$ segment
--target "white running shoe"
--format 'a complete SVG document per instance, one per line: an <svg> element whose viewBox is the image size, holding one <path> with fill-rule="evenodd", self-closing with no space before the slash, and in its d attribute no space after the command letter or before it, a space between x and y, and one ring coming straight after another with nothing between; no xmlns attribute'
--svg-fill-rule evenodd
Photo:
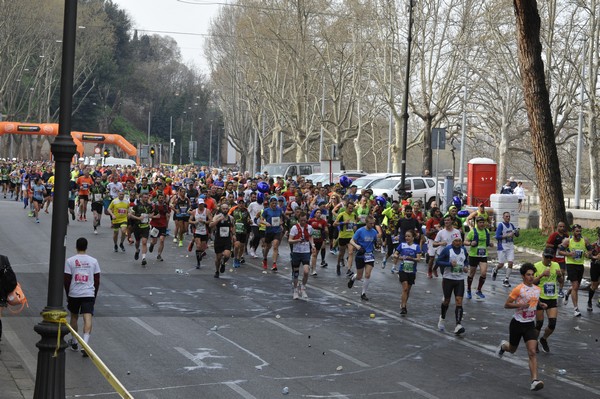
<svg viewBox="0 0 600 399"><path fill-rule="evenodd" d="M542 381L538 380L533 380L531 384L530 390L532 391L536 391L540 390L544 387L544 383Z"/></svg>
<svg viewBox="0 0 600 399"><path fill-rule="evenodd" d="M445 331L445 320L441 317L443 316L439 316L438 326L438 330L441 331Z"/></svg>
<svg viewBox="0 0 600 399"><path fill-rule="evenodd" d="M457 324L454 330L454 334L458 336L459 335L463 334L465 332L465 328L460 324Z"/></svg>
<svg viewBox="0 0 600 399"><path fill-rule="evenodd" d="M295 287L293 290L293 299L296 300L299 298L298 291L297 287L296 289Z"/></svg>
<svg viewBox="0 0 600 399"><path fill-rule="evenodd" d="M306 292L306 287L303 285L300 290L301 290L301 295L302 299L306 300L307 298L308 300L308 296Z"/></svg>

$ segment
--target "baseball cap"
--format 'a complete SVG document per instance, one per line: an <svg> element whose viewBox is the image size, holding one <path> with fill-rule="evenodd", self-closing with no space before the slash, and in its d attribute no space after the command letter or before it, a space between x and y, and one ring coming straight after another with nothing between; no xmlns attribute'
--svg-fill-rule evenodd
<svg viewBox="0 0 600 399"><path fill-rule="evenodd" d="M204 199L200 198L199 200L198 198L198 205L203 204L204 206L205 202Z"/></svg>
<svg viewBox="0 0 600 399"><path fill-rule="evenodd" d="M269 200L269 202L276 201L278 201L278 197L276 196L271 196Z"/></svg>
<svg viewBox="0 0 600 399"><path fill-rule="evenodd" d="M544 249L543 253L543 257L546 258L554 258L555 254L555 252L553 248L548 248L548 247Z"/></svg>

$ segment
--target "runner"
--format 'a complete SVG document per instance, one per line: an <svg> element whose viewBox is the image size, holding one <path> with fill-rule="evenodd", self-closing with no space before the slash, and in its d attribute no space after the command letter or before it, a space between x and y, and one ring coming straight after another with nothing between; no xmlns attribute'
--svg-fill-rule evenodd
<svg viewBox="0 0 600 399"><path fill-rule="evenodd" d="M153 207L149 200L149 193L145 192L141 194L141 198L138 204L129 209L129 218L136 221L133 232L135 239L135 249L134 259L138 261L140 252L140 241L141 245L142 258L141 265L146 266L147 241L149 237L150 227L149 223L150 217L153 213Z"/></svg>
<svg viewBox="0 0 600 399"><path fill-rule="evenodd" d="M537 335L539 338L544 321L544 311L548 317L548 325L539 341L544 352L548 353L550 350L547 341L550 335L554 332L556 325L558 310L557 306L558 292L558 283L564 278L558 263L552 261L554 254L554 250L550 248L546 248L543 253L542 261L535 263L536 274L535 272L533 283L540 287L540 303L546 304L545 310L538 306L536 314L536 327Z"/></svg>
<svg viewBox="0 0 600 399"><path fill-rule="evenodd" d="M394 261L394 269L400 263L398 270L399 281L402 287L401 304L401 315L407 315L407 303L411 288L415 281L417 268L417 262L419 262L421 258L421 250L419 245L415 243L415 232L411 230L407 230L404 234L403 242L400 243L395 250L393 255Z"/></svg>
<svg viewBox="0 0 600 399"><path fill-rule="evenodd" d="M288 240L292 247L291 255L293 294L293 299L298 299L299 295L304 299L309 299L306 290L306 286L309 274L309 268L311 251L316 258L316 248L313 239L313 227L307 224L307 216L305 212L300 212L297 224L291 227ZM303 265L303 273L302 282L300 286L298 282L300 265Z"/></svg>
<svg viewBox="0 0 600 399"><path fill-rule="evenodd" d="M96 177L90 189L91 205L91 209L93 213L93 228L94 234L97 234L97 227L100 226L100 222L103 210L104 199L106 191L104 187L101 183L101 177Z"/></svg>
<svg viewBox="0 0 600 399"><path fill-rule="evenodd" d="M349 200L343 212L339 213L333 227L339 228L338 241L338 245L339 253L338 251L336 270L338 277L341 273L341 269L344 265L344 261L346 250L348 250L348 262L346 275L352 275L353 252L354 246L348 245L350 241L355 233L356 217L354 210L354 203Z"/></svg>
<svg viewBox="0 0 600 399"><path fill-rule="evenodd" d="M400 242L398 231L398 222L402 216L398 201L394 200L391 207L385 208L381 213L384 217L382 227L385 227L385 244L386 250L382 264L382 268L386 267L388 258L393 255L395 249Z"/></svg>
<svg viewBox="0 0 600 399"><path fill-rule="evenodd" d="M582 229L581 225L575 224L572 229L572 236L564 240L559 248L560 254L566 256L566 262L567 276L572 286L565 292L565 306L568 302L569 296L571 296L574 308L574 317L580 317L581 313L578 308L578 292L584 273L584 257L590 257L590 251L592 247L587 239L581 235Z"/></svg>
<svg viewBox="0 0 600 399"><path fill-rule="evenodd" d="M561 269L563 276L567 275L566 274L566 268L565 257L560 253L559 247L565 239L569 237L567 226L565 222L559 222L556 227L556 231L551 234L548 238L546 245L547 248L552 248L555 252L555 256L553 261L558 263ZM564 293L563 289L564 285L564 278L562 283L560 284L559 291L559 298L564 298Z"/></svg>
<svg viewBox="0 0 600 399"><path fill-rule="evenodd" d="M522 338L526 345L528 354L531 380L530 390L535 391L542 389L545 384L538 378L536 348L537 346L537 336L535 326L536 309L539 305L542 310L546 309L548 305L539 302L540 292L540 288L533 284L535 268L531 263L525 263L519 268L524 282L516 286L511 292L508 297L504 307L508 309L514 309L515 313L511 321L509 331L509 341L502 341L497 351L498 356L502 357L505 352L515 353Z"/></svg>
<svg viewBox="0 0 600 399"><path fill-rule="evenodd" d="M466 329L462 326L463 310L462 304L465 289L464 284L465 275L468 271L468 256L467 251L462 244L462 239L459 233L452 241L451 245L446 246L439 255L436 261L436 265L441 267L442 277L442 288L444 298L441 307L441 313L438 323L438 328L441 332L445 330L445 320L452 294L455 296L455 314L456 326L453 332L457 335L464 333Z"/></svg>
<svg viewBox="0 0 600 399"><path fill-rule="evenodd" d="M245 251L247 241L251 228L251 222L250 215L246 207L246 204L242 196L238 200L238 205L232 213L235 229L235 234L234 259L233 264L234 268L239 268Z"/></svg>
<svg viewBox="0 0 600 399"><path fill-rule="evenodd" d="M162 192L157 194L157 202L153 207L150 223L151 230L150 231L151 242L149 248L149 252L152 253L158 239L159 241L159 246L157 252L157 260L163 261L162 255L170 213L170 209L166 202L165 196Z"/></svg>
<svg viewBox="0 0 600 399"><path fill-rule="evenodd" d="M498 271L504 267L504 263L507 263L506 275L502 285L505 287L511 287L509 279L512 271L514 259L514 237L519 237L519 229L514 226L510 221L510 212L503 212L503 221L499 223L496 230L495 237L498 241L497 251L498 261L498 265L493 268L492 273L492 281L495 281L497 276Z"/></svg>
<svg viewBox="0 0 600 399"><path fill-rule="evenodd" d="M92 329L92 317L94 313L94 306L100 284L100 268L97 260L86 254L88 246L88 241L83 237L76 240L76 246L77 254L67 259L65 263L64 274L64 286L67 297L67 307L71 314L70 321L71 326L76 332L78 329L78 320L80 313L83 318L83 340L88 345ZM76 341L72 339L68 341L72 350L77 351L79 346ZM83 357L89 357L83 348L81 351Z"/></svg>
<svg viewBox="0 0 600 399"><path fill-rule="evenodd" d="M125 195L124 190L118 193L117 198L113 200L109 206L108 211L112 220L114 251L118 252L119 246L124 253L125 251L124 242L127 235L127 226L128 214L130 205L128 200L125 200ZM118 245L119 230L121 234L120 244Z"/></svg>
<svg viewBox="0 0 600 399"><path fill-rule="evenodd" d="M94 182L90 175L89 168L85 168L83 172L83 176L79 176L76 181L77 185L79 188L78 197L79 195L79 206L78 210L79 216L79 221L88 221L86 216L87 212L87 205L89 198L90 188Z"/></svg>
<svg viewBox="0 0 600 399"><path fill-rule="evenodd" d="M225 272L227 262L231 256L231 249L235 239L233 232L233 218L228 215L229 205L226 203L222 203L209 224L210 228L215 229L214 248L216 256L215 259L215 266L216 270L214 276L215 278L219 278L220 274Z"/></svg>
<svg viewBox="0 0 600 399"><path fill-rule="evenodd" d="M484 227L485 223L485 219L477 216L476 221L477 226L468 232L465 242L465 246L470 246L469 251L469 256L470 270L467 279L467 299L472 299L471 288L472 282L478 266L480 267L480 275L476 293L476 298L479 300L484 300L485 296L482 291L482 288L486 280L487 268L487 255L488 257L487 247L494 247L490 240L490 232Z"/></svg>
<svg viewBox="0 0 600 399"><path fill-rule="evenodd" d="M316 265L319 252L321 256L321 267L325 269L328 265L325 260L326 253L326 249L324 245L326 243L325 238L329 236L328 224L325 216L323 216L321 208L317 208L314 213L314 216L307 222L312 228L312 236L315 246L315 250L312 254L311 259L311 275L317 277Z"/></svg>
<svg viewBox="0 0 600 399"><path fill-rule="evenodd" d="M174 214L175 228L174 237L173 242L178 242L179 247L183 247L183 236L187 229L187 225L190 216L189 213L191 209L191 203L189 199L186 195L186 191L182 186L177 190L177 194L172 201L172 210Z"/></svg>
<svg viewBox="0 0 600 399"><path fill-rule="evenodd" d="M266 227L263 248L263 259L262 266L265 271L268 267L267 256L272 246L273 248L273 264L271 269L273 272L277 272L278 249L282 234L282 227L284 219L284 212L281 208L277 206L278 202L278 198L276 196L272 196L269 200L269 207L264 209L261 215L261 221Z"/></svg>
<svg viewBox="0 0 600 399"><path fill-rule="evenodd" d="M43 205L46 190L45 186L39 177L34 180L34 182L31 186L33 206L34 208L35 223L40 223L39 218L39 213Z"/></svg>
<svg viewBox="0 0 600 399"><path fill-rule="evenodd" d="M374 228L375 224L375 218L369 215L366 219L366 226L361 228L355 232L349 243L351 247L357 250L356 255L356 274L352 274L348 282L348 288L352 288L354 284L355 280L361 280L364 272L364 278L365 278L362 289L361 300L366 301L370 301L366 294L370 280L371 273L374 266L375 259L374 256L375 247L378 237L378 231Z"/></svg>
<svg viewBox="0 0 600 399"><path fill-rule="evenodd" d="M430 209L430 217L426 223L427 253L426 260L428 267L427 274L428 278L437 277L438 273L437 271L438 267L435 263L435 259L437 248L433 245L438 232L442 230L443 220L443 215L438 207Z"/></svg>

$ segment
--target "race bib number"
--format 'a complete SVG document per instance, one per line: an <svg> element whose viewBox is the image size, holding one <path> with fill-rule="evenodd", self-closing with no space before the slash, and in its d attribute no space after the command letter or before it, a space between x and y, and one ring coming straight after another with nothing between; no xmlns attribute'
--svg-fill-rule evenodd
<svg viewBox="0 0 600 399"><path fill-rule="evenodd" d="M371 263L375 260L373 252L366 252L364 255L364 262L367 263Z"/></svg>
<svg viewBox="0 0 600 399"><path fill-rule="evenodd" d="M86 183L82 183L81 187L83 190L87 190L89 186L90 185Z"/></svg>
<svg viewBox="0 0 600 399"><path fill-rule="evenodd" d="M548 282L543 285L543 290L545 295L548 296L554 296L556 293L556 285L557 284Z"/></svg>
<svg viewBox="0 0 600 399"><path fill-rule="evenodd" d="M85 274L80 274L76 273L74 277L74 280L76 283L83 284L88 282L89 276Z"/></svg>
<svg viewBox="0 0 600 399"><path fill-rule="evenodd" d="M202 235L206 235L207 233L206 225L202 224L199 224L197 227L196 232L197 234Z"/></svg>
<svg viewBox="0 0 600 399"><path fill-rule="evenodd" d="M577 260L582 259L583 255L583 251L581 250L575 250L575 256L572 258Z"/></svg>
<svg viewBox="0 0 600 399"><path fill-rule="evenodd" d="M274 227L279 227L281 223L281 218L279 217L272 217L271 222L271 226Z"/></svg>
<svg viewBox="0 0 600 399"><path fill-rule="evenodd" d="M463 267L461 265L457 264L451 267L451 273L454 275L460 275L462 272Z"/></svg>
<svg viewBox="0 0 600 399"><path fill-rule="evenodd" d="M118 214L121 215L125 214L127 213L127 209L123 208L119 208L117 211Z"/></svg>
<svg viewBox="0 0 600 399"><path fill-rule="evenodd" d="M229 235L229 227L220 227L219 230L219 236L222 237L228 237Z"/></svg>
<svg viewBox="0 0 600 399"><path fill-rule="evenodd" d="M123 201L128 202L130 202L130 197L129 195L125 195Z"/></svg>
<svg viewBox="0 0 600 399"><path fill-rule="evenodd" d="M149 215L146 213L142 213L141 216L141 223L146 224L149 222Z"/></svg>
<svg viewBox="0 0 600 399"><path fill-rule="evenodd" d="M158 237L159 233L159 232L158 228L154 227L150 230L150 236L154 238Z"/></svg>
<svg viewBox="0 0 600 399"><path fill-rule="evenodd" d="M349 222L346 225L346 231L350 231L353 230L354 224L355 223Z"/></svg>
<svg viewBox="0 0 600 399"><path fill-rule="evenodd" d="M235 225L235 229L236 233L245 233L245 227L244 223L238 222L236 222Z"/></svg>
<svg viewBox="0 0 600 399"><path fill-rule="evenodd" d="M103 200L102 194L96 193L94 194L93 195L93 201L95 202L99 202Z"/></svg>
<svg viewBox="0 0 600 399"><path fill-rule="evenodd" d="M366 222L366 215L359 215L359 219L361 224L365 224Z"/></svg>
<svg viewBox="0 0 600 399"><path fill-rule="evenodd" d="M528 320L534 319L535 317L536 311L537 310L528 308L528 309L522 311L521 314L523 318L523 319Z"/></svg>
<svg viewBox="0 0 600 399"><path fill-rule="evenodd" d="M322 238L321 237L321 231L317 229L314 229L312 232L312 234L313 238L318 239Z"/></svg>
<svg viewBox="0 0 600 399"><path fill-rule="evenodd" d="M186 215L188 210L188 207L186 206L180 206L180 212L182 215Z"/></svg>
<svg viewBox="0 0 600 399"><path fill-rule="evenodd" d="M486 248L477 248L477 256L480 257L485 257L487 252Z"/></svg>
<svg viewBox="0 0 600 399"><path fill-rule="evenodd" d="M406 260L403 262L403 266L402 268L404 272L409 273L413 273L415 270L415 266L413 261Z"/></svg>
<svg viewBox="0 0 600 399"><path fill-rule="evenodd" d="M392 243L394 244L398 244L400 241L399 236L393 236L392 239Z"/></svg>

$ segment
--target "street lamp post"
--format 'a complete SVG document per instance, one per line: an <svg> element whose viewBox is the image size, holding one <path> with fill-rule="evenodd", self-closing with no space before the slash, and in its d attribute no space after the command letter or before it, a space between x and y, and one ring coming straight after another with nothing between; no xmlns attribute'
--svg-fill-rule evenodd
<svg viewBox="0 0 600 399"><path fill-rule="evenodd" d="M466 135L467 113L467 101L468 89L467 85L468 79L468 64L465 68L465 81L463 103L463 113L462 117L461 138L460 154L459 175L459 186L462 190L462 185L464 177L464 167L465 145Z"/></svg>
<svg viewBox="0 0 600 399"><path fill-rule="evenodd" d="M210 127L209 146L209 166L212 167L212 147L213 129L213 120L211 120Z"/></svg>
<svg viewBox="0 0 600 399"><path fill-rule="evenodd" d="M413 8L416 0L409 0L409 18L408 41L405 81L405 87L403 99L403 136L402 149L401 172L401 182L400 189L403 193L405 189L406 169L407 142L408 128L408 120L409 116L408 111L408 99L410 75L411 51L413 19Z"/></svg>
<svg viewBox="0 0 600 399"><path fill-rule="evenodd" d="M169 164L172 165L173 145L172 131L173 123L173 118L171 115L170 120L169 140Z"/></svg>
<svg viewBox="0 0 600 399"><path fill-rule="evenodd" d="M584 39L583 50L582 75L581 80L580 105L580 109L578 123L577 149L576 152L576 165L575 188L574 198L576 210L580 208L580 184L581 178L580 169L582 148L584 105L585 70L586 54L586 39Z"/></svg>
<svg viewBox="0 0 600 399"><path fill-rule="evenodd" d="M67 313L63 306L63 281L65 257L65 246L67 230L68 200L70 169L70 163L76 151L76 146L71 136L71 119L77 16L77 0L66 0L64 11L63 41L60 98L59 133L50 147L55 160L55 179L50 252L47 304L42 313L42 321L33 328L41 336L41 340L35 345L39 348L37 364L34 399L61 399L65 397L65 350L66 344L62 338L68 331L67 327L56 322L67 317ZM62 339L57 342L59 332Z"/></svg>

